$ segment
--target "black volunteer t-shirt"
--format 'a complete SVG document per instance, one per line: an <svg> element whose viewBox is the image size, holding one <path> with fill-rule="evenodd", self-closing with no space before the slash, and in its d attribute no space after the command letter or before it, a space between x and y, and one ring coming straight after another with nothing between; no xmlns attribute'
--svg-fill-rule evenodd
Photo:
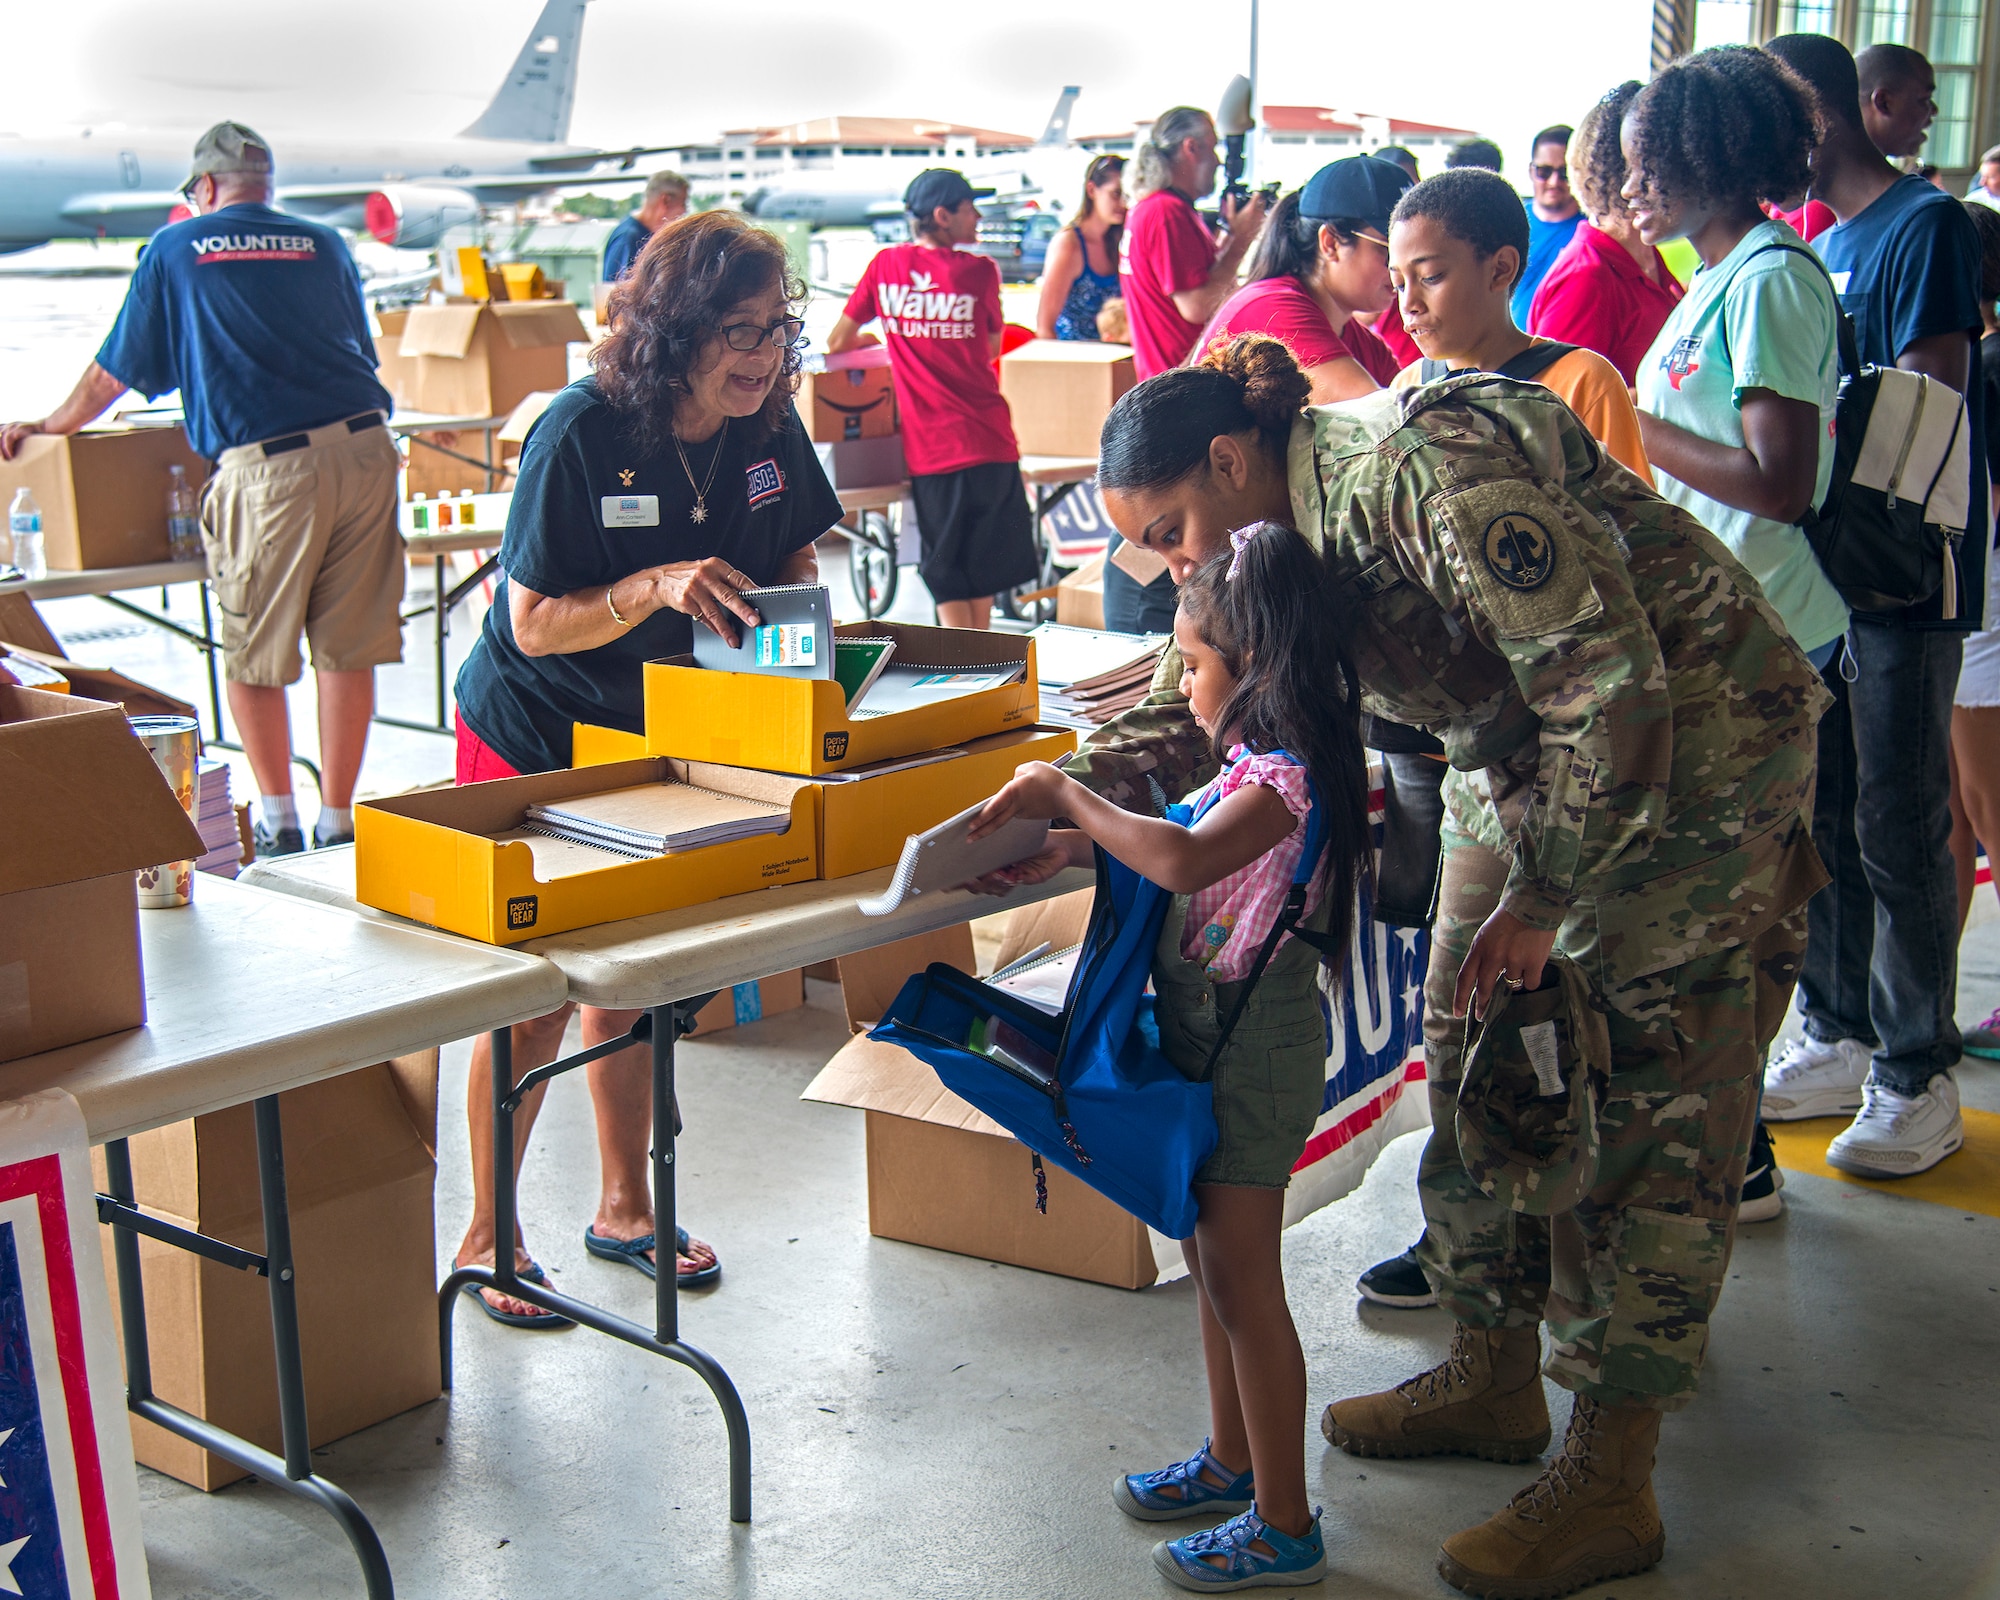
<svg viewBox="0 0 2000 1600"><path fill-rule="evenodd" d="M656 611L602 647L564 655L525 656L514 640L505 583L508 579L547 597L598 589L648 567L719 556L763 586L775 581L787 558L836 523L843 512L793 407L779 432L754 443L744 420L733 420L721 436L686 448L687 464L698 482L709 481L704 524L692 521L695 490L677 452L643 454L599 394L594 377L563 389L527 435L499 560L504 575L478 641L457 677L457 709L469 727L502 759L524 773L568 768L572 759L572 724L578 721L643 732L643 663L691 651L693 619L670 609Z"/></svg>

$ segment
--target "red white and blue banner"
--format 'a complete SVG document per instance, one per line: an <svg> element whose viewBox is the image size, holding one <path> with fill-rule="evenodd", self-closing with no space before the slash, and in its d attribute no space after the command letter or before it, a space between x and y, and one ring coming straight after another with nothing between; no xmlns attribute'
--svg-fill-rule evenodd
<svg viewBox="0 0 2000 1600"><path fill-rule="evenodd" d="M84 1121L72 1097L58 1090L0 1104L0 1593L74 1600L146 1600L150 1592L139 1522L138 1491L118 1351L103 1270Z"/></svg>

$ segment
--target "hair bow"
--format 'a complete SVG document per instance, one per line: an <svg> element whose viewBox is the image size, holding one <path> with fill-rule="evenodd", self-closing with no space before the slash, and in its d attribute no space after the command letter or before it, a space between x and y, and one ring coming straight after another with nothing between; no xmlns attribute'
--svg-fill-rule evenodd
<svg viewBox="0 0 2000 1600"><path fill-rule="evenodd" d="M1262 530L1262 522L1244 526L1232 531L1230 535L1232 558L1225 575L1225 581L1233 581L1238 574L1243 552Z"/></svg>

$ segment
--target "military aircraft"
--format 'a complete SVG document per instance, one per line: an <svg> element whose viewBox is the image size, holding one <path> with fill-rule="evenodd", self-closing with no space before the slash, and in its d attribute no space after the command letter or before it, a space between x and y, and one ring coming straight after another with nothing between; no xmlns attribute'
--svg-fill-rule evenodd
<svg viewBox="0 0 2000 1600"><path fill-rule="evenodd" d="M547 190L619 175L655 149L603 150L568 143L586 0L547 0L507 76L480 117L453 139L386 143L290 139L272 128L279 203L288 211L358 232L365 230L385 244L421 249L435 246L447 228L476 220L485 206L510 203ZM145 236L188 212L176 186L184 180L198 129L125 129L86 129L55 139L0 139L0 255L28 249L53 240Z"/></svg>
<svg viewBox="0 0 2000 1600"><path fill-rule="evenodd" d="M761 220L802 218L818 227L866 227L885 217L900 225L902 214L901 197L910 179L939 160L930 156L870 159L866 183L839 174L799 173L750 192L742 209ZM959 164L973 184L993 189L1002 200L1058 188L1066 193L1080 179L1085 161L1077 159L1071 149L1068 121L1081 88L1063 87L1044 131L1030 148L981 156Z"/></svg>

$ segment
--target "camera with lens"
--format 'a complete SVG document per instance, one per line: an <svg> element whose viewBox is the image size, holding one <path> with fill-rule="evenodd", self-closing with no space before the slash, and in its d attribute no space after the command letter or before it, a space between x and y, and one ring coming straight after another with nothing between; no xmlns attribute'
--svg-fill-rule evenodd
<svg viewBox="0 0 2000 1600"><path fill-rule="evenodd" d="M1222 136L1224 185L1221 193L1223 206L1242 206L1248 199L1252 190L1241 181L1245 164L1247 136L1255 129L1255 120L1251 110L1251 86L1247 78L1239 75L1233 79L1222 96L1215 121L1218 133ZM1275 182L1258 186L1256 191L1262 198L1267 210L1276 204L1281 184Z"/></svg>

